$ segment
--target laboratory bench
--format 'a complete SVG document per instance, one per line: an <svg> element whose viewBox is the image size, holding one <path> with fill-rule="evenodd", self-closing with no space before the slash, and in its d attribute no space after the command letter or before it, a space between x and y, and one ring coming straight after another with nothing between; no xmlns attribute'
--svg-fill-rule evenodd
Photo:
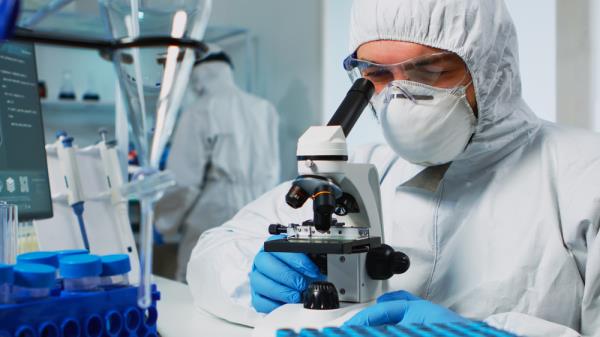
<svg viewBox="0 0 600 337"><path fill-rule="evenodd" d="M218 318L194 306L191 294L187 285L160 277L155 277L155 281L161 294L161 299L158 303L158 331L162 337L250 337L253 329L240 325L234 324Z"/></svg>

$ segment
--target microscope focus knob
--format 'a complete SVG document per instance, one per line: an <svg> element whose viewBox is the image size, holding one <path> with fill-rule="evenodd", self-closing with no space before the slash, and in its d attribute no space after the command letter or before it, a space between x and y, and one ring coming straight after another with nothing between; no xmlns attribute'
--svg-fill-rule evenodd
<svg viewBox="0 0 600 337"><path fill-rule="evenodd" d="M307 290L303 294L303 304L305 309L318 310L327 310L338 309L340 305L337 289L331 282L318 281L310 284Z"/></svg>
<svg viewBox="0 0 600 337"><path fill-rule="evenodd" d="M384 244L379 247L372 249L367 253L366 266L367 272L371 279L378 280L386 280L397 274L401 274L407 271L410 266L410 261L407 255L401 252L394 251L394 248Z"/></svg>
<svg viewBox="0 0 600 337"><path fill-rule="evenodd" d="M286 234L287 232L287 227L280 224L271 224L270 226L269 224L268 230L269 234L274 235Z"/></svg>

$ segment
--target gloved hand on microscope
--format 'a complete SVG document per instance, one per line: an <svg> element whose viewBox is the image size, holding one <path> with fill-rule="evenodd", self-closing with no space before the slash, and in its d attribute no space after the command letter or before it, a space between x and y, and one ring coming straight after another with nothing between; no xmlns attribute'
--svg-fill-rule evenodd
<svg viewBox="0 0 600 337"><path fill-rule="evenodd" d="M265 313L269 313L284 304L293 303L300 303L302 300L302 294L311 282L325 279L325 276L320 273L318 267L309 259L307 255L300 253L269 253L261 249L259 253L255 256L252 270L249 276L252 295L252 305L258 312ZM282 239L284 235L276 235L269 238L269 240Z"/></svg>

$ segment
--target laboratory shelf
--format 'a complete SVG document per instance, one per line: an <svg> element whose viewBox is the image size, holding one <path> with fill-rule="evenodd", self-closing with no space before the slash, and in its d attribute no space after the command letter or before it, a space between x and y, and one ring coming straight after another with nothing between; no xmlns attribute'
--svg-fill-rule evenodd
<svg viewBox="0 0 600 337"><path fill-rule="evenodd" d="M63 34L71 36L83 36L87 38L96 38L100 39L109 37L99 13L96 9L87 9L86 11L68 10L64 9L48 15L34 27L34 31L57 34ZM246 28L227 26L208 26L205 34L204 41L210 43L217 43L221 41L235 37L243 36L249 32ZM26 22L28 18L34 14L38 8L35 6L31 6L21 13L20 25Z"/></svg>
<svg viewBox="0 0 600 337"><path fill-rule="evenodd" d="M114 114L115 104L114 102L106 102L100 101L96 102L92 101L75 101L43 100L41 102L43 111L49 113L59 112L68 113L81 113L92 114L96 113L105 114Z"/></svg>
<svg viewBox="0 0 600 337"><path fill-rule="evenodd" d="M45 131L45 137L46 143L51 143L55 141L55 135L56 131L62 130L66 131L75 138L75 142L81 147L94 144L99 140L98 129L103 128L108 130L109 134L113 135L115 131L115 103L105 102L62 101L42 100L41 105Z"/></svg>

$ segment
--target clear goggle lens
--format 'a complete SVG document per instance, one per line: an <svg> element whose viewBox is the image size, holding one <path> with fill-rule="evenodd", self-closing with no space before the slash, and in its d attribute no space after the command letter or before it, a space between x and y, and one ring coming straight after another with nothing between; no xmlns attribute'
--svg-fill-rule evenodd
<svg viewBox="0 0 600 337"><path fill-rule="evenodd" d="M458 55L450 52L440 52L413 58L397 64L379 64L363 60L357 59L355 53L344 60L344 67L353 82L359 78L364 78L370 80L375 86L376 93L380 93L391 81L403 80L415 82L439 88L454 88L463 85L469 73L466 65Z"/></svg>

